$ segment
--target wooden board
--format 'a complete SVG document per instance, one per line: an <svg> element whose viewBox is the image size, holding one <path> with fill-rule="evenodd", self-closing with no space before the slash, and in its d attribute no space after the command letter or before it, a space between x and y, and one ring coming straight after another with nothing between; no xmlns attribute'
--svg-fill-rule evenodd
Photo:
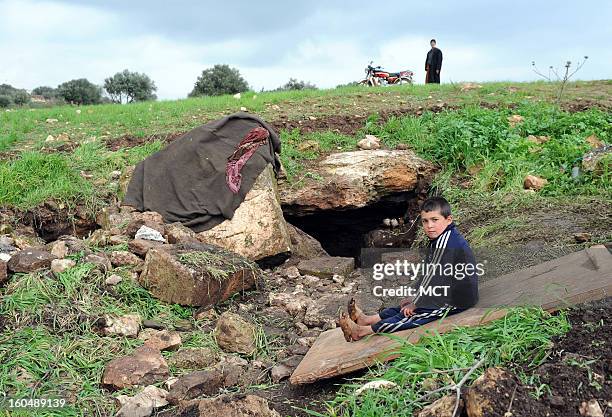
<svg viewBox="0 0 612 417"><path fill-rule="evenodd" d="M612 255L603 245L594 247L495 278L480 285L480 301L477 306L466 311L426 325L419 328L393 333L415 344L425 332L434 330L440 333L448 332L459 326L477 326L505 316L507 312L506 307L522 305L536 305L551 311L577 303L605 298L612 295ZM322 333L318 338L290 377L291 384L306 384L319 380L349 373L397 357L394 351L398 346L397 342L388 337L377 335L356 342L348 343L344 340L341 330L337 328Z"/></svg>

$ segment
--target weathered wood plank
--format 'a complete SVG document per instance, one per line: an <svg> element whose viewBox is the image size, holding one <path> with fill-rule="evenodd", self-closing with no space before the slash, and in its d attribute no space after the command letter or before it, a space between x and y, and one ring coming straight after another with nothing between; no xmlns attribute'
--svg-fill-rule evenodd
<svg viewBox="0 0 612 417"><path fill-rule="evenodd" d="M556 310L576 303L600 299L612 295L612 256L604 246L598 246L581 251L500 277L482 284L480 288L480 303L474 308L466 311L426 325L419 328L393 333L415 344L425 332L434 331L443 333L462 326L477 326L505 316L508 310L504 307L523 305L537 305L549 311ZM344 339L340 329L332 329L321 334L290 378L292 384L303 384L352 372L372 365L378 362L394 359L393 351L399 345L396 341L387 337L376 335L357 342L347 343Z"/></svg>

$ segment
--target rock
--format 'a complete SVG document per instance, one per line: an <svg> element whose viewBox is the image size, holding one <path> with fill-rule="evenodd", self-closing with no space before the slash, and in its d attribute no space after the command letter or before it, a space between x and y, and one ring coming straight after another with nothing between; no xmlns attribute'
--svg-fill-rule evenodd
<svg viewBox="0 0 612 417"><path fill-rule="evenodd" d="M236 99L240 99L241 97L241 93L237 93L232 96Z"/></svg>
<svg viewBox="0 0 612 417"><path fill-rule="evenodd" d="M373 135L366 135L366 137L357 143L357 147L364 150L368 150L379 149L381 145L380 143L380 139Z"/></svg>
<svg viewBox="0 0 612 417"><path fill-rule="evenodd" d="M574 237L574 240L578 243L582 243L587 242L591 240L592 236L590 233L584 232L580 232L582 233L575 233L573 237Z"/></svg>
<svg viewBox="0 0 612 417"><path fill-rule="evenodd" d="M0 286L6 282L8 281L8 273L7 262L0 260Z"/></svg>
<svg viewBox="0 0 612 417"><path fill-rule="evenodd" d="M331 279L335 274L340 275L347 276L354 270L355 262L354 258L344 257L320 257L301 261L297 266L299 272L303 275L311 275L326 279Z"/></svg>
<svg viewBox="0 0 612 417"><path fill-rule="evenodd" d="M138 240L152 241L156 242L165 243L165 239L159 231L145 225L142 225L136 232L134 237Z"/></svg>
<svg viewBox="0 0 612 417"><path fill-rule="evenodd" d="M271 306L277 306L281 307L291 316L295 318L303 319L308 308L314 305L314 301L302 294L280 293L275 293L271 292L268 296L268 301Z"/></svg>
<svg viewBox="0 0 612 417"><path fill-rule="evenodd" d="M303 355L294 355L284 360L279 364L272 368L271 372L271 376L274 383L277 383L286 378L290 376L297 367L303 358Z"/></svg>
<svg viewBox="0 0 612 417"><path fill-rule="evenodd" d="M165 231L163 217L158 212L132 212L130 214L131 220L127 226L125 232L128 237L135 237L136 233L144 226L148 228L143 230L151 233L158 239L159 235L149 232L148 229L155 229L162 237ZM137 238L143 238L142 235Z"/></svg>
<svg viewBox="0 0 612 417"><path fill-rule="evenodd" d="M531 175L527 175L524 180L524 188L527 189L532 189L536 191L538 191L542 189L548 182L546 179Z"/></svg>
<svg viewBox="0 0 612 417"><path fill-rule="evenodd" d="M230 312L225 312L220 316L215 329L215 336L217 343L222 350L232 353L240 353L248 355L253 354L256 348L255 339L256 329L254 325L248 322L238 315Z"/></svg>
<svg viewBox="0 0 612 417"><path fill-rule="evenodd" d="M142 324L143 328L147 328L159 330L163 330L164 329L164 325L163 324L153 320L143 320Z"/></svg>
<svg viewBox="0 0 612 417"><path fill-rule="evenodd" d="M464 403L462 399L459 400L459 405L455 414L453 414L455 409L456 401L456 394L449 394L440 398L431 404L425 407L418 413L417 417L453 417L454 415L459 416L462 412L464 407Z"/></svg>
<svg viewBox="0 0 612 417"><path fill-rule="evenodd" d="M518 115L511 115L513 116L509 116L507 119L511 127L513 127L523 122L524 120L524 118L522 116Z"/></svg>
<svg viewBox="0 0 612 417"><path fill-rule="evenodd" d="M121 176L121 171L119 170L114 170L116 171L112 171L109 175L112 180L118 180Z"/></svg>
<svg viewBox="0 0 612 417"><path fill-rule="evenodd" d="M385 380L374 380L365 384L359 388L355 391L355 395L357 396L368 390L383 389L389 389L397 387L397 384L391 381Z"/></svg>
<svg viewBox="0 0 612 417"><path fill-rule="evenodd" d="M476 379L468 389L464 397L467 414L471 417L483 417L493 415L502 415L506 412L507 404L502 411L502 405L496 400L504 393L511 392L517 384L512 375L502 368L488 368L481 376Z"/></svg>
<svg viewBox="0 0 612 417"><path fill-rule="evenodd" d="M172 404L177 404L182 400L189 400L204 395L214 395L218 393L219 389L224 386L224 378L221 372L215 369L211 370L207 370L197 371L180 377L171 387L167 399Z"/></svg>
<svg viewBox="0 0 612 417"><path fill-rule="evenodd" d="M157 349L161 351L165 350L172 351L176 350L181 346L182 342L181 337L179 333L174 331L163 330L158 332L148 339L145 343L145 345Z"/></svg>
<svg viewBox="0 0 612 417"><path fill-rule="evenodd" d="M73 268L76 264L75 260L68 259L53 259L51 262L51 270L55 275L62 273L68 269Z"/></svg>
<svg viewBox="0 0 612 417"><path fill-rule="evenodd" d="M216 352L208 348L191 348L189 349L181 349L172 355L169 359L170 366L182 369L201 369L209 367L217 363L218 361L218 356Z"/></svg>
<svg viewBox="0 0 612 417"><path fill-rule="evenodd" d="M50 124L58 122L58 119L52 118L47 118L45 122Z"/></svg>
<svg viewBox="0 0 612 417"><path fill-rule="evenodd" d="M151 415L154 409L166 406L169 403L166 399L169 391L150 385L133 397L130 397L126 395L120 395L116 398L120 402L121 407L116 416L119 417L147 417Z"/></svg>
<svg viewBox="0 0 612 417"><path fill-rule="evenodd" d="M109 257L111 264L116 267L128 266L135 267L142 267L143 263L143 260L134 254L128 251L112 251Z"/></svg>
<svg viewBox="0 0 612 417"><path fill-rule="evenodd" d="M144 258L148 252L152 248L157 248L164 245L164 243L159 241L140 239L133 239L128 244L128 249L133 253Z"/></svg>
<svg viewBox="0 0 612 417"><path fill-rule="evenodd" d="M97 229L87 239L89 245L92 246L103 247L108 245L111 235L110 231L101 229Z"/></svg>
<svg viewBox="0 0 612 417"><path fill-rule="evenodd" d="M204 243L214 244L239 254L253 261L257 261L274 259L278 263L286 259L291 252L291 241L289 233L280 204L276 182L272 168L269 164L257 178L251 190L246 194L245 199L236 210L231 220L226 220L213 228L197 234L197 238Z"/></svg>
<svg viewBox="0 0 612 417"><path fill-rule="evenodd" d="M197 309L199 310L194 313L194 319L200 321L211 321L215 320L219 317L218 316L216 312L213 308L210 308L206 309Z"/></svg>
<svg viewBox="0 0 612 417"><path fill-rule="evenodd" d="M34 249L26 249L13 254L7 265L10 271L18 273L29 273L44 268L49 268L53 259L57 258L50 253L45 251Z"/></svg>
<svg viewBox="0 0 612 417"><path fill-rule="evenodd" d="M169 376L168 365L158 350L145 346L141 346L135 350L132 354L114 359L107 364L102 377L102 384L111 388L120 389L137 385L149 385L166 380Z"/></svg>
<svg viewBox="0 0 612 417"><path fill-rule="evenodd" d="M563 409L564 408L566 404L565 399L561 396L553 395L549 397L549 402L553 408Z"/></svg>
<svg viewBox="0 0 612 417"><path fill-rule="evenodd" d="M474 83L468 82L467 83L463 83L460 90L462 91L460 92L465 92L482 88L482 85Z"/></svg>
<svg viewBox="0 0 612 417"><path fill-rule="evenodd" d="M112 274L112 275L107 278L106 277L105 284L107 285L111 285L111 286L119 284L123 279L121 276L114 274Z"/></svg>
<svg viewBox="0 0 612 417"><path fill-rule="evenodd" d="M167 241L171 244L180 243L187 243L198 242L197 236L195 232L190 229L179 222L174 223L165 225L165 229Z"/></svg>
<svg viewBox="0 0 612 417"><path fill-rule="evenodd" d="M85 263L91 263L95 265L99 269L104 272L108 271L112 268L110 260L104 254L100 253L98 254L90 254L85 257L84 260Z"/></svg>
<svg viewBox="0 0 612 417"><path fill-rule="evenodd" d="M240 256L211 245L197 244L182 244L173 246L163 250L156 248L150 249L147 253L143 270L139 278L140 284L151 292L154 297L170 303L176 303L184 305L210 307L227 299L235 293L253 287L259 278L260 270L256 265Z"/></svg>
<svg viewBox="0 0 612 417"><path fill-rule="evenodd" d="M579 411L582 416L589 417L604 417L603 411L602 411L601 407L596 399L592 399L587 402L582 402L579 408Z"/></svg>
<svg viewBox="0 0 612 417"><path fill-rule="evenodd" d="M287 278L292 279L298 278L300 275L300 273L297 267L295 266L290 266L284 272L287 277Z"/></svg>
<svg viewBox="0 0 612 417"><path fill-rule="evenodd" d="M585 140L589 145L592 149L602 147L606 144L596 136L594 135L590 135L590 136L585 139Z"/></svg>
<svg viewBox="0 0 612 417"><path fill-rule="evenodd" d="M48 135L45 140L45 143L54 142L56 140L53 135Z"/></svg>
<svg viewBox="0 0 612 417"><path fill-rule="evenodd" d="M136 337L140 328L141 322L141 317L137 314L128 314L120 317L106 316L104 318L105 327L103 329L103 333L107 335L120 335L128 337Z"/></svg>
<svg viewBox="0 0 612 417"><path fill-rule="evenodd" d="M582 160L582 168L584 171L591 172L597 175L601 175L606 172L610 163L610 156L612 153L612 145L604 145L604 146L593 150L583 155Z"/></svg>
<svg viewBox="0 0 612 417"><path fill-rule="evenodd" d="M343 210L361 208L378 201L387 196L402 192L420 192L428 187L436 171L433 164L419 157L412 150L384 150L380 150L346 152L331 154L323 159L309 170L322 180L308 181L302 187L296 187L286 181L279 181L279 191L284 214L302 216L322 210Z"/></svg>
<svg viewBox="0 0 612 417"><path fill-rule="evenodd" d="M180 320L175 321L174 325L174 329L178 331L187 332L191 331L195 328L193 324L190 320L186 319L182 319Z"/></svg>
<svg viewBox="0 0 612 417"><path fill-rule="evenodd" d="M547 142L551 139L547 136L541 136L529 135L527 138L528 141L539 145Z"/></svg>
<svg viewBox="0 0 612 417"><path fill-rule="evenodd" d="M241 395L224 395L213 398L199 399L192 404L186 405L189 409L189 414L180 414L176 417L187 417L185 416L201 417L282 417L279 413L269 407L267 400L258 396L249 394L245 396Z"/></svg>
<svg viewBox="0 0 612 417"><path fill-rule="evenodd" d="M65 241L59 240L57 240L50 245L50 253L56 257L60 259L64 258L67 256L68 252L68 248Z"/></svg>
<svg viewBox="0 0 612 417"><path fill-rule="evenodd" d="M319 142L315 140L304 140L306 141L302 141L297 145L297 149L301 152L311 152L318 153L322 150L321 149Z"/></svg>
<svg viewBox="0 0 612 417"><path fill-rule="evenodd" d="M289 232L292 249L292 256L303 259L306 259L329 255L322 247L319 241L303 231L289 223L286 224Z"/></svg>

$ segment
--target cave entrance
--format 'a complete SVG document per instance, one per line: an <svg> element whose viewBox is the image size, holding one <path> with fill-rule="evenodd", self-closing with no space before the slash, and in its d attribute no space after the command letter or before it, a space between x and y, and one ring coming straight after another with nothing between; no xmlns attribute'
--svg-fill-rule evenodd
<svg viewBox="0 0 612 417"><path fill-rule="evenodd" d="M362 248L406 248L410 247L415 238L417 228L412 223L418 213L418 207L417 196L411 192L404 192L387 196L377 202L361 208L342 210L323 210L305 215L299 215L285 214L285 218L288 222L304 231L319 241L324 249L332 256L342 256L355 258L357 265L360 265L360 256Z"/></svg>

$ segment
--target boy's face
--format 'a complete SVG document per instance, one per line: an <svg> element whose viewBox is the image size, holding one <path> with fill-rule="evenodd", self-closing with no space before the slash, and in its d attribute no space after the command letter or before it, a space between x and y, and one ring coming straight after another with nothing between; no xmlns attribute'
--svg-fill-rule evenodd
<svg viewBox="0 0 612 417"><path fill-rule="evenodd" d="M421 211L421 219L424 231L430 239L435 239L442 234L446 227L452 223L452 216L444 217L438 210L430 211L429 212Z"/></svg>

